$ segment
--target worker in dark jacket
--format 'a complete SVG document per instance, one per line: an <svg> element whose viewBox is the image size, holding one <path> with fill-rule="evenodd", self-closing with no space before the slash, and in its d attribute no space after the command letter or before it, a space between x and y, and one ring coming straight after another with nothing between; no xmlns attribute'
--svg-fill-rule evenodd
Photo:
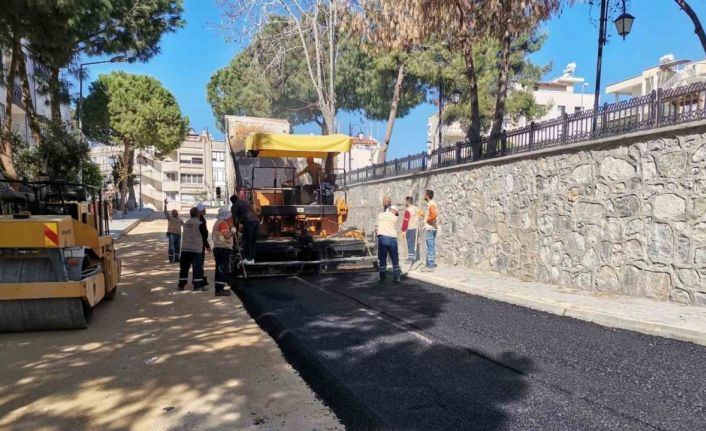
<svg viewBox="0 0 706 431"><path fill-rule="evenodd" d="M204 248L204 242L205 226L200 220L197 208L191 208L190 213L190 219L183 224L182 245L180 263L180 271L178 285L178 290L183 290L187 283L189 270L193 265L193 291L206 290L203 285L203 272L202 255Z"/></svg>
<svg viewBox="0 0 706 431"><path fill-rule="evenodd" d="M250 264L254 263L254 256L255 246L258 234L259 226L260 221L251 204L245 199L239 199L237 195L233 195L229 198L232 204L231 211L233 218L234 228L242 224L243 240L243 264Z"/></svg>
<svg viewBox="0 0 706 431"><path fill-rule="evenodd" d="M205 257L206 253L211 251L210 246L208 241L209 233L207 223L205 216L206 212L206 207L203 203L199 203L196 207L199 213L199 218L202 224L203 247L201 257L201 262L202 268L205 268ZM207 275L204 274L204 281L203 285L206 286L209 284Z"/></svg>

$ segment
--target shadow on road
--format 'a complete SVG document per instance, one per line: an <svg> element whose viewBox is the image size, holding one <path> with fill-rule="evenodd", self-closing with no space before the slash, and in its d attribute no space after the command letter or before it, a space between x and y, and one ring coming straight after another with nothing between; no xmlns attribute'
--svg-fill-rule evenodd
<svg viewBox="0 0 706 431"><path fill-rule="evenodd" d="M447 304L445 297L437 292L421 289L405 284L404 289L417 289L412 295L400 293L400 285L383 285L376 282L377 274L357 274L257 281L247 281L238 292L251 315L280 344L286 357L350 429L395 429L418 430L443 429L474 429L491 430L502 429L507 419L503 406L520 400L525 396L528 383L524 374L532 369L531 360L509 352L504 353L503 363L517 364L517 370L454 345L430 340L421 331L434 326Z"/></svg>
<svg viewBox="0 0 706 431"><path fill-rule="evenodd" d="M305 388L292 372L283 373L287 364L277 359L276 347L249 318L235 298L214 298L212 292L176 292L177 267L166 262L166 242L163 223L147 222L120 242L120 255L125 266L116 301L103 303L96 307L89 330L0 334L0 429L61 431L70 430L226 430L253 427L257 422L267 429L298 428L296 422L282 423L296 417L297 388ZM312 404L303 410L306 415L317 408Z"/></svg>

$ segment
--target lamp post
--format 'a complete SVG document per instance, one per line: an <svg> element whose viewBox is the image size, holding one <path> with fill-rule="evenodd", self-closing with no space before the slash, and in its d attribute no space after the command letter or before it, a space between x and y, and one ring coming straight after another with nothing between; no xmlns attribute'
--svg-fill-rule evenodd
<svg viewBox="0 0 706 431"><path fill-rule="evenodd" d="M349 136L353 137L353 128L354 126L358 128L359 132L359 134L362 134L362 125L358 124L359 123L353 124L349 121ZM351 172L352 170L352 152L348 152L348 171Z"/></svg>
<svg viewBox="0 0 706 431"><path fill-rule="evenodd" d="M82 63L79 66L79 99L77 107L77 113L79 129L81 138L83 136L82 127L83 84L83 70L85 66L107 63L120 63L129 61L128 57L124 55L118 55L108 60ZM79 175L79 182L82 182L82 161L79 161L80 166Z"/></svg>
<svg viewBox="0 0 706 431"><path fill-rule="evenodd" d="M596 78L594 94L593 115L592 129L595 134L597 128L597 115L599 102L602 60L603 48L607 40L607 17L609 0L601 0L601 6L599 26L598 48L596 72ZM635 18L626 12L625 0L622 0L622 7L623 13L617 18L614 21L618 34L624 38L629 34Z"/></svg>
<svg viewBox="0 0 706 431"><path fill-rule="evenodd" d="M586 87L588 87L589 84L584 82L582 85L581 90L581 103L580 101L581 106L581 110L583 111L585 110L584 101L584 95Z"/></svg>
<svg viewBox="0 0 706 431"><path fill-rule="evenodd" d="M438 124L437 128L438 134L438 148L442 148L442 130L443 122L442 124L444 90L443 86L442 67L446 64L445 60L441 54L436 54L434 58L434 63L438 66L439 70L438 93L439 93L438 102Z"/></svg>

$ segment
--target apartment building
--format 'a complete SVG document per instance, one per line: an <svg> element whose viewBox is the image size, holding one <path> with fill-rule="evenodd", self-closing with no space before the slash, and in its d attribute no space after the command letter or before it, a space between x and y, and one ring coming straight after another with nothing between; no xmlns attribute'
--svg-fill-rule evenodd
<svg viewBox="0 0 706 431"><path fill-rule="evenodd" d="M49 78L49 70L40 62L33 57L24 47L23 52L27 67L28 81L33 104L37 115L48 119L51 117L50 98L46 90ZM12 129L21 136L27 143L33 143L29 127L29 123L22 97L21 83L20 79L16 77L14 90L12 96ZM0 80L0 125L5 124L7 90L4 84L5 80ZM10 55L9 50L0 51L0 55L3 65L2 70L8 71L10 64ZM70 120L70 109L68 104L62 104L61 109L62 119L66 122Z"/></svg>
<svg viewBox="0 0 706 431"><path fill-rule="evenodd" d="M180 147L159 160L152 150L137 151L134 172L141 179L136 191L142 196L143 205L161 209L165 198L172 202L169 207L189 208L201 202L211 206L223 205L227 200L225 141L215 139L206 129L200 133L190 129Z"/></svg>
<svg viewBox="0 0 706 431"><path fill-rule="evenodd" d="M506 118L503 128L507 130L527 125L531 121L539 122L559 117L564 114L569 114L592 108L594 99L593 93L586 93L588 85L582 77L575 76L576 64L571 62L564 69L561 76L550 80L535 83L532 93L537 104L544 107L546 111L542 117L531 120L521 117L516 121ZM448 147L466 139L466 132L458 121L447 125L439 124L437 112L428 117L427 130L427 150L430 152L439 147L439 126L442 130L442 138L441 147ZM578 86L579 92L575 91Z"/></svg>

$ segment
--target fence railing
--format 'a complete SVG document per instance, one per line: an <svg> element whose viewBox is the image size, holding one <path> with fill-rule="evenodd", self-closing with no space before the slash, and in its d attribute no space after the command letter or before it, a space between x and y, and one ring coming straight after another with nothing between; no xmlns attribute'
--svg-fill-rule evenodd
<svg viewBox="0 0 706 431"><path fill-rule="evenodd" d="M430 153L424 152L388 161L352 171L347 173L347 184L354 184L371 180L436 169L474 161L485 160L508 155L527 152L585 141L619 135L636 131L654 129L706 118L706 81L667 90L657 90L647 95L611 104L604 104L594 113L593 109L563 115L559 117L541 122L532 122L526 126L502 132L495 136L481 138L478 142L459 142L454 145L436 149Z"/></svg>

